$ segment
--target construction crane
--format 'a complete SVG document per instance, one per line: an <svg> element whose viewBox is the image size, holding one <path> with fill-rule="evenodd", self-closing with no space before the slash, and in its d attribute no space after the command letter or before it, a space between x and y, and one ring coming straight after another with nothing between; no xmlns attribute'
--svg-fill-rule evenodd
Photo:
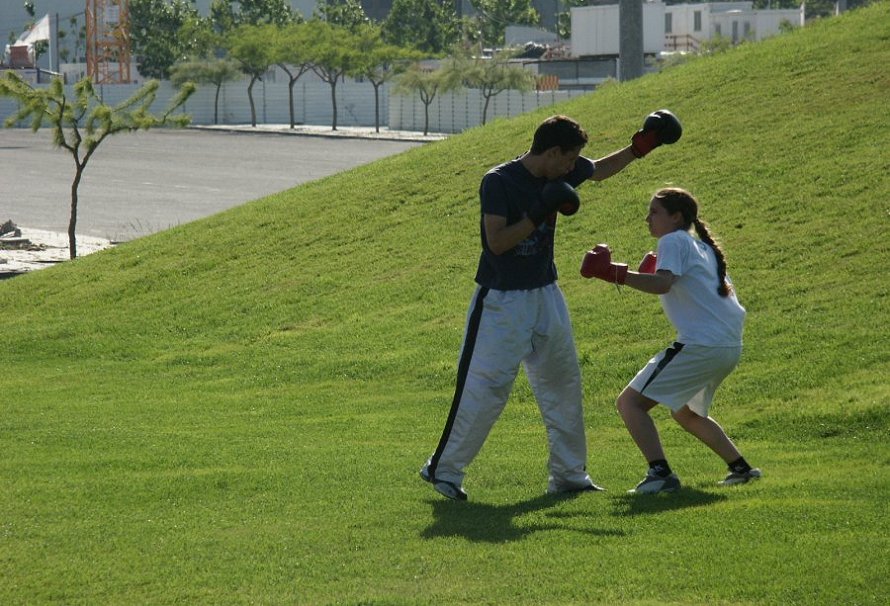
<svg viewBox="0 0 890 606"><path fill-rule="evenodd" d="M86 54L88 75L95 84L130 83L130 35L129 0L86 0L86 27L87 47Z"/></svg>

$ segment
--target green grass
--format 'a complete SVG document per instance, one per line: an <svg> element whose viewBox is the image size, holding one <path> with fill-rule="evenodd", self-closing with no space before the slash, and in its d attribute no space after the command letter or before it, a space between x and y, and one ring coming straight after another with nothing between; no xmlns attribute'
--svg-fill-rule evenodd
<svg viewBox="0 0 890 606"><path fill-rule="evenodd" d="M624 145L649 110L668 106L684 121L685 137L610 180L581 188L583 211L561 224L556 245L562 285L571 307L584 372L590 473L609 493L568 498L546 497L546 438L529 387L521 376L505 413L467 475L468 503L443 502L416 474L439 437L450 403L461 333L478 253L478 182L487 167L524 152L543 111L490 125L104 252L0 283L3 377L0 410L0 604L886 604L890 598L887 576L890 412L889 265L890 20L886 1L775 39L701 59L572 101L557 109L580 119L592 135L586 154L597 157ZM582 280L576 272L584 249L608 241L617 257L634 263L654 244L642 223L650 194L666 182L688 187L700 197L703 215L728 250L731 273L749 313L743 362L720 390L714 413L766 477L757 484L725 491L713 484L724 473L721 462L656 410L668 455L684 479L685 490L665 498L632 499L623 493L641 477L643 462L614 411L613 399L641 364L674 336L655 298Z"/></svg>

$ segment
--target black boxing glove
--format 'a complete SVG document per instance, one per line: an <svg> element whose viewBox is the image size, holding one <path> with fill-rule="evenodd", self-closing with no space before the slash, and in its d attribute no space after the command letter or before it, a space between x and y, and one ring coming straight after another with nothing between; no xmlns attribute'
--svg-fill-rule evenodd
<svg viewBox="0 0 890 606"><path fill-rule="evenodd" d="M649 114L644 121L643 127L632 136L631 145L632 151L635 157L642 158L657 147L663 144L672 144L679 140L682 134L682 125L676 116L668 110L662 109Z"/></svg>
<svg viewBox="0 0 890 606"><path fill-rule="evenodd" d="M580 204L580 199L574 188L563 180L548 181L544 186L540 195L527 211L527 216L536 226L541 224L546 218L558 211L565 215L571 215L578 211Z"/></svg>
<svg viewBox="0 0 890 606"><path fill-rule="evenodd" d="M558 212L566 216L570 216L576 213L580 206L580 199L576 190L566 182L561 180L547 182L543 189L542 194L545 198L549 197L553 197L559 200Z"/></svg>

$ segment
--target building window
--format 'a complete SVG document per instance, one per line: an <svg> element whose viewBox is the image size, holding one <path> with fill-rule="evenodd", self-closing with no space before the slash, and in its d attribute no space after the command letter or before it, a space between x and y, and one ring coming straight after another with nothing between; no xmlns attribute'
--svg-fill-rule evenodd
<svg viewBox="0 0 890 606"><path fill-rule="evenodd" d="M702 28L702 18L701 11L694 11L694 32L700 32Z"/></svg>
<svg viewBox="0 0 890 606"><path fill-rule="evenodd" d="M672 33L672 14L670 13L665 13L665 33L668 34Z"/></svg>

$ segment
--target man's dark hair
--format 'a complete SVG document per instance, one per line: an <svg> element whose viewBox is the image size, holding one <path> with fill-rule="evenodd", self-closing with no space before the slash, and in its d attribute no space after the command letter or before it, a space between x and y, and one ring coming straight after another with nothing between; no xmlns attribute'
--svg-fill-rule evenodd
<svg viewBox="0 0 890 606"><path fill-rule="evenodd" d="M563 153L584 147L588 141L588 136L586 132L575 120L563 115L556 115L548 118L540 124L535 133L530 153L537 155L543 153L553 147L558 146Z"/></svg>

